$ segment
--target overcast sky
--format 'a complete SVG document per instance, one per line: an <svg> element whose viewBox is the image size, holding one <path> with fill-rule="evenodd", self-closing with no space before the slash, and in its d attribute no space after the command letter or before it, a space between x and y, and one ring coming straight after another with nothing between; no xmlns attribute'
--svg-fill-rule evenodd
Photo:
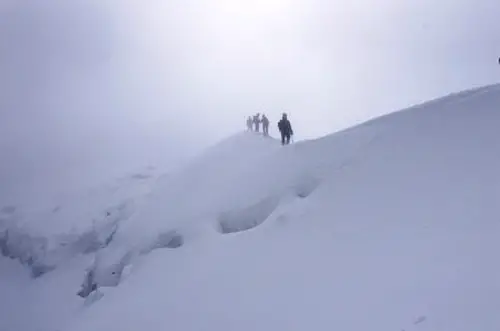
<svg viewBox="0 0 500 331"><path fill-rule="evenodd" d="M36 186L43 193L38 180L55 174L60 184L71 179L76 181L87 173L106 175L145 164L176 163L179 159L244 128L246 116L258 112L267 113L272 122L271 134L276 134L275 123L282 112L288 112L298 139L314 138L443 94L498 81L500 48L500 1L494 0L377 0L143 0L24 0L0 0L0 199L9 195L13 188Z"/></svg>

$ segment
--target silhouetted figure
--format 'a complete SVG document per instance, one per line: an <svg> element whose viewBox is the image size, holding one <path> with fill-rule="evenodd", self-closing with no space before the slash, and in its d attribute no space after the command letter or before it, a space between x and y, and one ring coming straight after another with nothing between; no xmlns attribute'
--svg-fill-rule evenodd
<svg viewBox="0 0 500 331"><path fill-rule="evenodd" d="M287 113L284 113L281 120L278 123L278 128L281 134L282 145L288 144L290 143L290 139L293 134L293 130L290 122L287 117Z"/></svg>
<svg viewBox="0 0 500 331"><path fill-rule="evenodd" d="M253 121L251 116L250 115L247 119L247 123L246 121L248 131L252 131L253 127Z"/></svg>
<svg viewBox="0 0 500 331"><path fill-rule="evenodd" d="M269 121L265 114L262 115L262 120L261 120L263 127L263 132L265 136L268 136L269 134Z"/></svg>
<svg viewBox="0 0 500 331"><path fill-rule="evenodd" d="M255 132L259 132L260 130L260 113L257 113L253 118L253 122L255 126Z"/></svg>

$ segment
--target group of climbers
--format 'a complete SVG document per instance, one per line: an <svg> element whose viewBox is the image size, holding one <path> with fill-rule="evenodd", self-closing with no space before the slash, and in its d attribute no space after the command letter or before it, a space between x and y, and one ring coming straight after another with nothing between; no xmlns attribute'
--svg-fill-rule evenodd
<svg viewBox="0 0 500 331"><path fill-rule="evenodd" d="M258 113L253 116L249 116L247 119L247 129L250 131L260 132L260 124L262 124L263 134L265 136L269 136L269 125L270 121L265 114L262 114ZM281 120L278 123L278 128L280 132L282 145L289 144L290 142L291 136L293 136L293 130L290 121L289 121L286 113L283 113Z"/></svg>
<svg viewBox="0 0 500 331"><path fill-rule="evenodd" d="M260 124L262 123L263 130L263 134L266 136L270 135L269 134L268 128L269 130L269 121L265 114L262 114L262 118L260 118L260 113L257 113L257 114L253 116L254 117L250 116L247 118L247 127L249 131L250 131L260 132Z"/></svg>

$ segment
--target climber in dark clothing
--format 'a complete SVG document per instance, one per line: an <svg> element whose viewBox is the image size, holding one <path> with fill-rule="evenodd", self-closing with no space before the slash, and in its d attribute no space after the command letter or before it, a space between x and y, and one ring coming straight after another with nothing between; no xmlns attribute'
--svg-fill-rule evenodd
<svg viewBox="0 0 500 331"><path fill-rule="evenodd" d="M293 134L293 130L290 122L287 117L287 113L284 113L281 120L278 123L278 128L281 134L282 144L283 145L288 144L290 143L290 139Z"/></svg>
<svg viewBox="0 0 500 331"><path fill-rule="evenodd" d="M269 121L265 114L263 114L262 117L261 121L263 126L263 132L264 136L268 136L269 134Z"/></svg>
<svg viewBox="0 0 500 331"><path fill-rule="evenodd" d="M259 132L260 124L261 120L260 119L260 113L258 113L253 117L253 121L255 126L255 132Z"/></svg>

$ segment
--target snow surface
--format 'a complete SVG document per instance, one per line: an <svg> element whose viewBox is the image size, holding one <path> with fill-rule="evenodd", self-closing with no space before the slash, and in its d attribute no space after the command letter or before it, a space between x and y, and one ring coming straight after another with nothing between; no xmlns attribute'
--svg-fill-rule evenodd
<svg viewBox="0 0 500 331"><path fill-rule="evenodd" d="M13 261L0 260L0 292L14 298L12 304L3 303L0 308L0 330L64 330L68 331L101 330L256 330L491 331L500 331L500 268L497 257L500 246L500 206L497 202L500 191L499 114L500 86L489 86L459 93L385 116L323 138L282 147L278 141L248 132L231 137L208 150L183 169L148 184L152 192L140 195L141 201L114 222L106 221L101 224L116 224L111 240L90 252L74 251L72 257L57 261L54 269L33 280ZM78 222L80 229L89 229L91 217L83 217ZM33 316L31 323L15 316L19 312ZM91 203L101 205L108 197L101 197ZM77 295L83 288L86 295ZM47 238L57 234L43 234Z"/></svg>
<svg viewBox="0 0 500 331"><path fill-rule="evenodd" d="M51 270L79 253L92 253L107 245L116 232L118 227L121 222L132 215L135 209L149 192L154 182L159 176L154 169L149 168L109 182L97 188L85 189L80 192L69 192L59 197L44 207L34 206L29 204L20 206L8 205L0 208L0 252L5 256L18 260L29 267L33 276L37 277Z"/></svg>

